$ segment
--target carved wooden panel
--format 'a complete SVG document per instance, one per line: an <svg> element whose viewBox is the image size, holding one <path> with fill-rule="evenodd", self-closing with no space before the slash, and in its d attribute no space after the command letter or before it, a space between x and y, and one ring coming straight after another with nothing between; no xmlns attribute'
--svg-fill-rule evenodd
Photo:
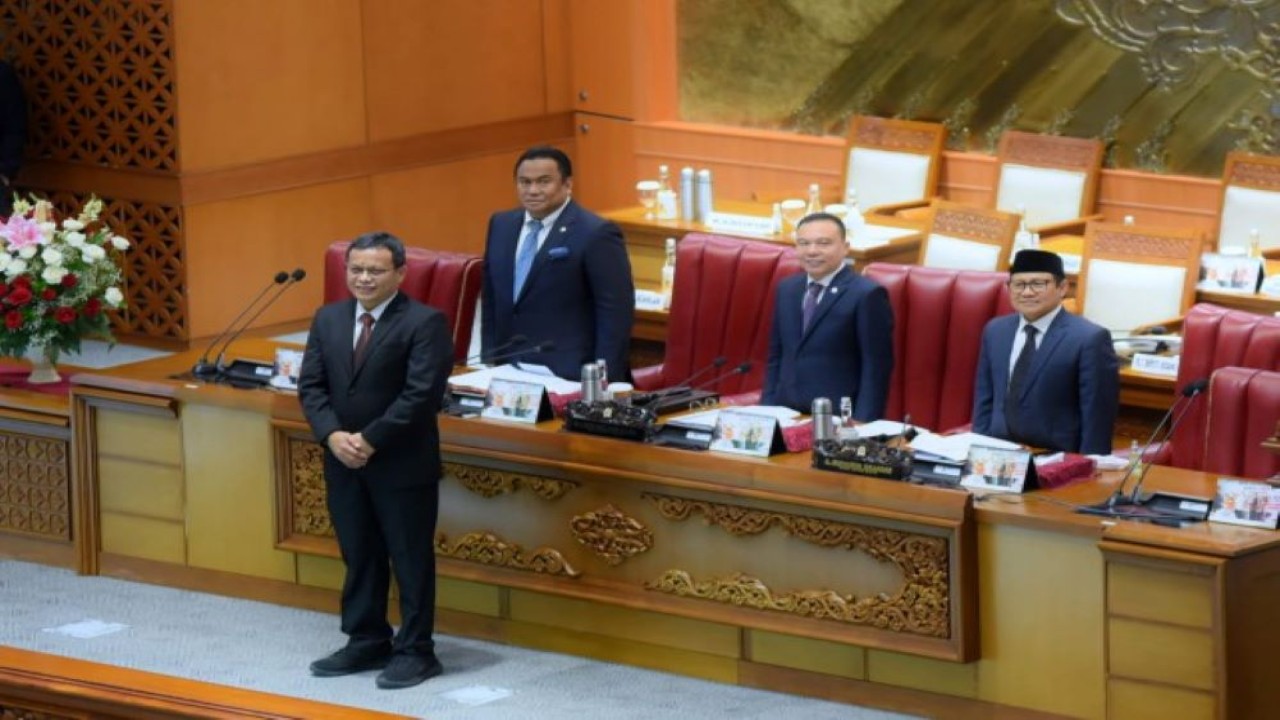
<svg viewBox="0 0 1280 720"><path fill-rule="evenodd" d="M487 498L513 493L523 487L544 500L556 500L577 486L576 482L519 472L511 472L482 467L447 462L443 464L444 476L452 478L471 492Z"/></svg>
<svg viewBox="0 0 1280 720"><path fill-rule="evenodd" d="M327 509L323 469L323 450L319 444L307 438L289 437L286 442L286 454L280 466L288 471L284 477L277 479L285 483L281 496L289 501L284 516L288 524L281 532L282 538L288 538L296 534L332 538L335 534Z"/></svg>
<svg viewBox="0 0 1280 720"><path fill-rule="evenodd" d="M176 171L178 167L174 88L172 0L59 0L55 2L0 2L0 54L10 58L26 90L30 111L29 156L113 168Z"/></svg>
<svg viewBox="0 0 1280 720"><path fill-rule="evenodd" d="M1094 241L1093 250L1100 255L1121 255L1133 257L1164 258L1181 262L1193 257L1199 257L1201 242L1195 238L1148 233L1140 231L1118 230L1098 230L1093 235Z"/></svg>
<svg viewBox="0 0 1280 720"><path fill-rule="evenodd" d="M128 238L132 244L125 254L124 288L127 306L123 311L111 313L113 331L120 338L135 336L182 341L188 340L185 252L181 209L175 206L103 197L105 205L102 216L113 231ZM40 195L49 197L63 216L76 214L88 198L88 194L38 189Z"/></svg>
<svg viewBox="0 0 1280 720"><path fill-rule="evenodd" d="M1280 191L1280 158L1264 156L1234 155L1229 156L1224 179L1226 184L1270 191Z"/></svg>
<svg viewBox="0 0 1280 720"><path fill-rule="evenodd" d="M0 530L67 542L71 541L71 518L69 449L67 440L6 432L0 435Z"/></svg>
<svg viewBox="0 0 1280 720"><path fill-rule="evenodd" d="M853 127L851 141L851 145L889 150L907 151L924 154L933 152L938 145L938 137L945 130L940 127L936 129L924 128L917 124L872 117L859 117Z"/></svg>
<svg viewBox="0 0 1280 720"><path fill-rule="evenodd" d="M14 701L4 700L0 702L0 720L87 720L93 716L86 713L69 714L59 711L58 712L31 708L18 704Z"/></svg>
<svg viewBox="0 0 1280 720"><path fill-rule="evenodd" d="M434 543L438 556L498 567L550 575L577 578L582 574L572 567L560 551L547 547L541 547L527 553L521 545L507 541L492 532L471 532L464 535L455 542L451 542L445 533L438 531Z"/></svg>
<svg viewBox="0 0 1280 720"><path fill-rule="evenodd" d="M1016 230L1016 219L1011 219L1002 213L976 208L948 206L940 206L935 209L933 223L930 230L930 234L939 234L957 238L982 240L991 243L1001 243Z"/></svg>
<svg viewBox="0 0 1280 720"><path fill-rule="evenodd" d="M574 516L570 523L572 534L576 540L610 565L616 566L633 556L647 551L653 547L654 539L652 531L639 520L629 516L610 504L599 509Z"/></svg>
<svg viewBox="0 0 1280 720"><path fill-rule="evenodd" d="M1007 132L1002 136L999 155L1003 162L1053 167L1084 172L1096 172L1100 167L1102 148L1099 140L1066 137L1019 132Z"/></svg>
<svg viewBox="0 0 1280 720"><path fill-rule="evenodd" d="M776 526L792 537L826 548L840 548L862 552L877 560L898 565L905 582L896 594L856 597L821 588L786 591L772 589L759 579L743 574L700 580L680 568L669 570L645 586L654 591L818 619L826 619L930 637L948 638L951 634L951 593L950 549L946 538L661 494L645 493L667 520L684 521L695 515L735 536L756 535Z"/></svg>

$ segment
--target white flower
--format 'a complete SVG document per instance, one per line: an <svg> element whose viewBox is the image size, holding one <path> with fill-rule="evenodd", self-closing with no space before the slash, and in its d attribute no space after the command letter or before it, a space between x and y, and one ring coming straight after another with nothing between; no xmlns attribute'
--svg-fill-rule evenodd
<svg viewBox="0 0 1280 720"><path fill-rule="evenodd" d="M62 224L63 229L69 231L78 231L82 230L86 227L85 223L73 218L68 218L63 221Z"/></svg>
<svg viewBox="0 0 1280 720"><path fill-rule="evenodd" d="M25 260L33 258L37 252L39 246L31 245L21 247L18 252L19 257Z"/></svg>
<svg viewBox="0 0 1280 720"><path fill-rule="evenodd" d="M63 253L56 249L48 246L41 254L41 258L47 266L59 266L64 262Z"/></svg>
<svg viewBox="0 0 1280 720"><path fill-rule="evenodd" d="M42 278L47 284L54 285L60 284L63 278L67 273L66 269L58 265L52 265L45 268L42 274Z"/></svg>
<svg viewBox="0 0 1280 720"><path fill-rule="evenodd" d="M4 252L0 252L0 272L3 272L9 266L13 259L8 253Z"/></svg>
<svg viewBox="0 0 1280 720"><path fill-rule="evenodd" d="M27 264L25 260L16 257L9 262L5 270L5 275L11 278L18 276L25 272L27 268Z"/></svg>
<svg viewBox="0 0 1280 720"><path fill-rule="evenodd" d="M129 240L119 235L115 235L111 237L110 242L115 249L123 251L127 249L130 245Z"/></svg>
<svg viewBox="0 0 1280 720"><path fill-rule="evenodd" d="M51 242L57 229L57 223L50 221L43 221L38 224L41 232L44 238L44 242Z"/></svg>
<svg viewBox="0 0 1280 720"><path fill-rule="evenodd" d="M90 244L86 244L81 250L82 253L85 259L89 261L97 261L106 257L106 252L101 246Z"/></svg>
<svg viewBox="0 0 1280 720"><path fill-rule="evenodd" d="M63 235L64 239L67 244L73 247L79 247L85 244L86 237L83 233L74 231L72 232L68 232Z"/></svg>
<svg viewBox="0 0 1280 720"><path fill-rule="evenodd" d="M104 299L111 307L118 307L122 304L124 297L120 289L116 287L109 287L104 293Z"/></svg>

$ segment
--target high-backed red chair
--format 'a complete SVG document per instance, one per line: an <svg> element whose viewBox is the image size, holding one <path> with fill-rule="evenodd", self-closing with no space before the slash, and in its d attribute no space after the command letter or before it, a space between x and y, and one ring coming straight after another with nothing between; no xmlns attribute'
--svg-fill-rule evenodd
<svg viewBox="0 0 1280 720"><path fill-rule="evenodd" d="M1196 304L1187 314L1183 324L1183 348L1176 382L1177 398L1189 382L1209 378L1216 369L1230 366L1268 370L1280 370L1280 319L1206 304ZM1191 469L1205 469L1205 431L1209 413L1206 398L1200 397L1186 412L1169 443L1156 454L1155 462Z"/></svg>
<svg viewBox="0 0 1280 720"><path fill-rule="evenodd" d="M1280 416L1280 373L1240 367L1223 367L1213 373L1208 393L1202 448L1203 455L1202 470L1211 473L1258 479L1270 477L1280 470L1280 456L1260 447L1263 440L1274 435Z"/></svg>
<svg viewBox="0 0 1280 720"><path fill-rule="evenodd" d="M443 252L414 247L406 247L407 272L401 287L405 294L444 313L450 325L456 361L463 362L467 355L482 278L482 259L478 256L460 253ZM345 254L350 241L339 241L329 245L325 257L324 300L327 303L352 297L346 285Z"/></svg>
<svg viewBox="0 0 1280 720"><path fill-rule="evenodd" d="M886 288L894 314L894 367L885 418L899 420L909 414L913 423L932 430L943 431L969 423L972 414L976 366L980 349L982 329L991 318L1012 312L1007 287L1007 273L963 271L884 263L871 263L861 273Z"/></svg>
<svg viewBox="0 0 1280 720"><path fill-rule="evenodd" d="M678 242L676 270L663 364L634 370L633 375L637 389L653 390L680 384L722 356L726 362L721 368L694 379L694 386L706 382L742 363L752 362L748 373L734 375L706 388L724 395L758 394L763 384L776 285L781 278L802 271L793 249L786 245L691 233Z"/></svg>

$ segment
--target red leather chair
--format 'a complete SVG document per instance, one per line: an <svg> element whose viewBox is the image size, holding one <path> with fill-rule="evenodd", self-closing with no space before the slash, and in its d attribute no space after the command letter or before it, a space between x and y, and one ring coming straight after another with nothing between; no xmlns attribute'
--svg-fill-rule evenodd
<svg viewBox="0 0 1280 720"><path fill-rule="evenodd" d="M753 364L747 373L734 375L708 387L724 396L747 395L733 399L740 402L757 402L763 383L776 285L781 278L802 271L793 249L786 245L690 233L678 243L675 280L663 363L633 371L636 388L653 390L680 384L721 356L727 360L724 366L694 379L694 386L711 380L746 360Z"/></svg>
<svg viewBox="0 0 1280 720"><path fill-rule="evenodd" d="M1280 415L1280 373L1240 367L1224 367L1215 371L1212 376L1205 411L1205 430L1202 443L1203 461L1201 469L1207 472L1256 479L1269 477L1280 470L1280 456L1261 447L1262 441L1275 434Z"/></svg>
<svg viewBox="0 0 1280 720"><path fill-rule="evenodd" d="M1188 312L1183 323L1183 345L1176 385L1179 395L1185 386L1194 380L1208 378L1218 369L1229 366L1268 370L1280 370L1280 319L1206 304L1197 304ZM1205 442L1209 403L1200 397L1188 410L1175 430L1171 441L1154 456L1157 463L1192 469L1206 469Z"/></svg>
<svg viewBox="0 0 1280 720"><path fill-rule="evenodd" d="M910 414L912 423L936 431L945 431L971 422L977 360L980 350L982 329L991 318L1013 312L1007 289L1007 273L963 271L884 263L871 263L861 273L886 288L894 314L894 368L885 418L899 420Z"/></svg>
<svg viewBox="0 0 1280 720"><path fill-rule="evenodd" d="M407 273L401 288L407 295L439 310L445 314L451 329L456 361L464 362L468 350L482 278L482 259L478 256L460 253L442 252L409 246L406 250ZM345 255L349 240L331 243L326 252L325 259L324 300L327 303L352 297L347 287L345 273Z"/></svg>

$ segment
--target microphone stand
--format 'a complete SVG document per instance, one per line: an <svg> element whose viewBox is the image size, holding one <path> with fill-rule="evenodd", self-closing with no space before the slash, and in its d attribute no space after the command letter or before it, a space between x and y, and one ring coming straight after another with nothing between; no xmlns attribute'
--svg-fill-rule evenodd
<svg viewBox="0 0 1280 720"><path fill-rule="evenodd" d="M265 286L252 300L231 322L227 327L212 340L195 365L191 368L191 373L194 377L204 379L217 377L221 371L218 363L209 363L209 357L214 347L227 336L241 319L258 304L261 300L273 287L287 282L291 275L281 270L274 276L273 281Z"/></svg>
<svg viewBox="0 0 1280 720"><path fill-rule="evenodd" d="M215 367L219 376L228 375L228 368L224 363L226 353L232 343L251 326L254 321L289 289L307 276L305 270L298 268L291 273L289 280L280 286L276 293L264 303L224 342L216 359ZM247 377L233 378L251 386L261 385L266 383L269 378L261 378L256 368L262 367L262 363L254 363L255 369L251 376Z"/></svg>
<svg viewBox="0 0 1280 720"><path fill-rule="evenodd" d="M520 334L510 337L507 342L503 343L496 347L488 354L486 360L486 353L482 352L478 355L467 357L464 362L468 365L475 363L492 364L495 359L501 359L507 356L499 354L509 349L527 342L527 337Z"/></svg>

